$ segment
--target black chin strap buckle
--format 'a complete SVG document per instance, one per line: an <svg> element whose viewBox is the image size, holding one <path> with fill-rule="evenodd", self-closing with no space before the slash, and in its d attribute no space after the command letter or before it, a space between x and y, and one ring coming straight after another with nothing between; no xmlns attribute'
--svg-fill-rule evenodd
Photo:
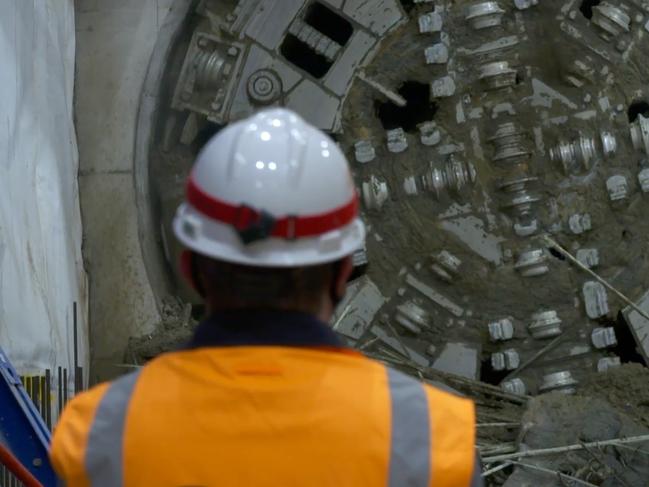
<svg viewBox="0 0 649 487"><path fill-rule="evenodd" d="M241 205L238 210L236 221L234 227L245 246L258 241L264 240L272 236L276 221L274 217L269 213L263 210L257 210L247 206Z"/></svg>

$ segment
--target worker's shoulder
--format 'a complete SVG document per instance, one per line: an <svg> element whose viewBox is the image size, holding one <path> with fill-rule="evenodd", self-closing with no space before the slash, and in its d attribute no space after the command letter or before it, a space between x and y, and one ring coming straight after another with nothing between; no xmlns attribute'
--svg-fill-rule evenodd
<svg viewBox="0 0 649 487"><path fill-rule="evenodd" d="M112 391L113 400L111 404L116 405L115 397L127 397L139 375L139 371L125 375L111 382L102 383L79 394L69 401L60 415L52 437L52 456L56 458L56 454L59 449L67 450L83 448L93 425L104 398ZM101 410L105 420L108 410ZM118 394L123 391L127 394Z"/></svg>
<svg viewBox="0 0 649 487"><path fill-rule="evenodd" d="M89 434L98 406L109 387L110 383L103 383L77 395L69 402L61 413L53 432L50 450L51 461L59 475L68 476L80 469Z"/></svg>
<svg viewBox="0 0 649 487"><path fill-rule="evenodd" d="M56 427L56 430L71 426L80 426L89 424L92 420L98 405L111 384L107 382L97 385L86 391L80 393L70 400L62 412Z"/></svg>
<svg viewBox="0 0 649 487"><path fill-rule="evenodd" d="M139 371L137 371L118 378L111 382L102 383L91 388L75 396L65 407L60 416L57 426L57 430L62 431L66 429L71 429L78 433L83 429L89 428L103 399L110 390L118 392L124 390L130 392L139 375Z"/></svg>

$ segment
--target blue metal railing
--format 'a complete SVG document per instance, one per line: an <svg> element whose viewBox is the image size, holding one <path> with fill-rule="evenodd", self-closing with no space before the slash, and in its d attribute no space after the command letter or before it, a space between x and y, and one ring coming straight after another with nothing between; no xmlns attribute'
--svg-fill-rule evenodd
<svg viewBox="0 0 649 487"><path fill-rule="evenodd" d="M56 477L49 461L48 454L50 439L50 433L44 420L27 393L20 378L12 366L4 352L0 347L0 440L33 475L46 487L56 487Z"/></svg>

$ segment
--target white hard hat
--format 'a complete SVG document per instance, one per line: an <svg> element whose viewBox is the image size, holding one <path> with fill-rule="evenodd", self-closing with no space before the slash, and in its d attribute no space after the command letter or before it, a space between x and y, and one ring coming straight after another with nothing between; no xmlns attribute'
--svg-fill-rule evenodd
<svg viewBox="0 0 649 487"><path fill-rule="evenodd" d="M298 267L332 262L353 253L364 246L365 228L358 216L358 198L345 156L333 140L291 111L277 108L262 111L247 119L230 125L222 130L209 141L199 155L188 181L186 202L179 207L173 224L175 233L183 244L197 253L223 261L261 267Z"/></svg>

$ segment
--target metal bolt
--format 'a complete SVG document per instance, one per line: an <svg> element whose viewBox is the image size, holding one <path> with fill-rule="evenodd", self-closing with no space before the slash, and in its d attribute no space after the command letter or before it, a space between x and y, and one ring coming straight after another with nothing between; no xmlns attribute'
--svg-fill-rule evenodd
<svg viewBox="0 0 649 487"><path fill-rule="evenodd" d="M606 372L608 369L619 366L621 365L621 361L620 357L615 356L613 357L605 357L600 359L597 364L597 368L598 372Z"/></svg>
<svg viewBox="0 0 649 487"><path fill-rule="evenodd" d="M502 17L505 12L498 4L497 2L490 1L472 5L468 9L465 18L467 21L471 23L474 29L482 29L501 25Z"/></svg>
<svg viewBox="0 0 649 487"><path fill-rule="evenodd" d="M362 193L365 205L368 209L380 209L388 198L389 194L387 183L379 179L372 175L368 180L362 183Z"/></svg>
<svg viewBox="0 0 649 487"><path fill-rule="evenodd" d="M599 250L595 248L577 249L576 259L581 263L589 268L596 267L599 263Z"/></svg>
<svg viewBox="0 0 649 487"><path fill-rule="evenodd" d="M545 375L543 378L543 382L538 390L541 392L545 392L556 391L567 394L571 394L575 392L578 381L573 378L570 371L562 371Z"/></svg>
<svg viewBox="0 0 649 487"><path fill-rule="evenodd" d="M501 384L501 388L506 392L513 394L523 395L526 394L526 386L524 382L519 378L515 378L508 381L506 381Z"/></svg>
<svg viewBox="0 0 649 487"><path fill-rule="evenodd" d="M358 140L354 145L355 153L355 157L356 161L362 163L366 163L374 160L376 156L376 152L370 140Z"/></svg>
<svg viewBox="0 0 649 487"><path fill-rule="evenodd" d="M638 175L638 179L642 192L646 193L649 192L649 168L645 168L640 171Z"/></svg>
<svg viewBox="0 0 649 487"><path fill-rule="evenodd" d="M610 201L617 201L622 200L628 197L629 189L628 183L626 177L622 175L614 175L607 179L606 185L609 195Z"/></svg>
<svg viewBox="0 0 649 487"><path fill-rule="evenodd" d="M533 249L524 252L520 255L514 267L523 277L536 277L545 274L549 271L549 267L547 264L548 257L544 249Z"/></svg>
<svg viewBox="0 0 649 487"><path fill-rule="evenodd" d="M562 333L561 326L562 321L554 310L547 311L541 311L532 315L531 322L528 326L528 329L535 339L542 339L551 338L559 335Z"/></svg>
<svg viewBox="0 0 649 487"><path fill-rule="evenodd" d="M596 349L604 349L609 347L613 347L617 345L617 338L613 327L598 327L593 330L591 334L591 340Z"/></svg>
<svg viewBox="0 0 649 487"><path fill-rule="evenodd" d="M592 319L596 319L607 315L610 312L607 293L605 287L600 283L596 281L588 281L584 283L583 288L584 304L588 317Z"/></svg>
<svg viewBox="0 0 649 487"><path fill-rule="evenodd" d="M511 317L506 317L488 324L488 329L491 341L495 342L508 340L512 338L514 333L514 328Z"/></svg>
<svg viewBox="0 0 649 487"><path fill-rule="evenodd" d="M402 128L395 128L386 132L387 138L387 146L389 151L393 153L400 153L404 151L408 148L408 143L405 132Z"/></svg>

